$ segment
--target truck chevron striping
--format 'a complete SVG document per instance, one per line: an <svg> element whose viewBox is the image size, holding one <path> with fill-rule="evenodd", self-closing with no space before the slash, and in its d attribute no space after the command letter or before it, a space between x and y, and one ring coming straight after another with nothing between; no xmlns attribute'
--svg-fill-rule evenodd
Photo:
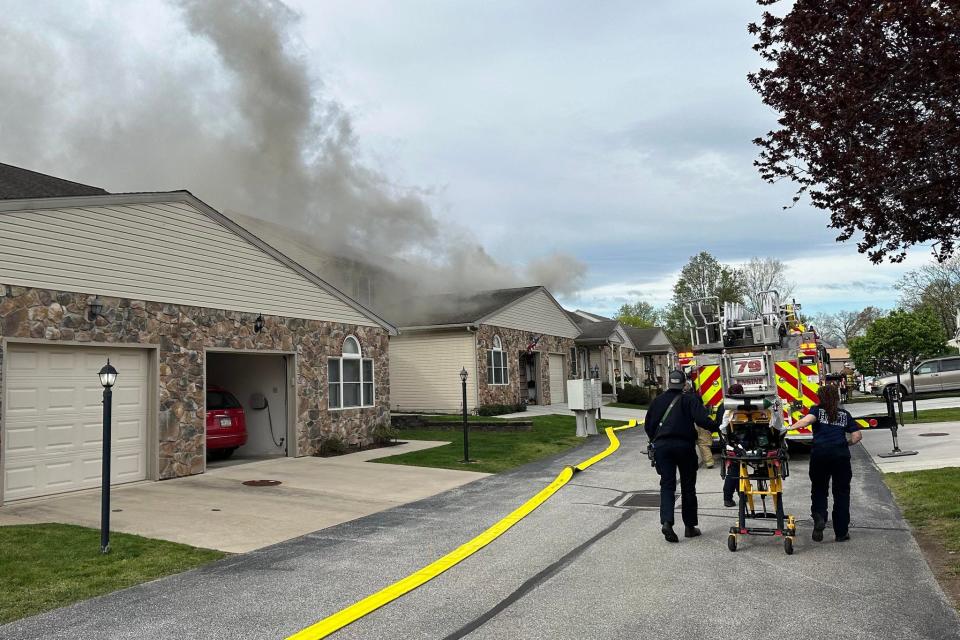
<svg viewBox="0 0 960 640"><path fill-rule="evenodd" d="M723 402L723 391L720 378L721 374L719 365L703 365L699 370L695 379L695 383L697 390L703 401L706 408L712 412Z"/></svg>
<svg viewBox="0 0 960 640"><path fill-rule="evenodd" d="M572 467L565 467L554 481L511 513L471 540L444 556L416 572L288 637L287 640L320 640L426 583L474 554L498 538L542 504L569 482L575 473L581 472L619 450L620 443L615 432L637 426L637 420L630 420L626 426L605 428L609 443L604 451Z"/></svg>

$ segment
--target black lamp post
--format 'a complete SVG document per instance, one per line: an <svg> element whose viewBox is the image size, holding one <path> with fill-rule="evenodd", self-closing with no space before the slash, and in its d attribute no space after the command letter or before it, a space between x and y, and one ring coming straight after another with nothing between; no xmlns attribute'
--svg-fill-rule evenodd
<svg viewBox="0 0 960 640"><path fill-rule="evenodd" d="M464 463L469 463L468 422L467 409L467 382L468 372L463 367L459 375L460 375L462 386L462 409L463 429L464 451Z"/></svg>
<svg viewBox="0 0 960 640"><path fill-rule="evenodd" d="M110 363L108 358L107 364L99 372L100 382L104 389L103 396L103 423L102 446L102 485L101 508L101 553L105 554L109 552L109 525L110 503L111 436L112 390L117 378L118 372Z"/></svg>

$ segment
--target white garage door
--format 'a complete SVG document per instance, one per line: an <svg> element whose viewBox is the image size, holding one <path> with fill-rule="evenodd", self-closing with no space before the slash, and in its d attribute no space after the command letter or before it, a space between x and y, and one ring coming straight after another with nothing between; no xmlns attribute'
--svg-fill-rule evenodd
<svg viewBox="0 0 960 640"><path fill-rule="evenodd" d="M561 355L549 354L549 383L552 403L560 403L565 401L565 383L566 379L564 361L564 356Z"/></svg>
<svg viewBox="0 0 960 640"><path fill-rule="evenodd" d="M148 387L148 355L141 350L9 344L6 356L6 394L3 442L4 452L3 500L14 500L99 486L101 473L102 421L102 390L97 373L109 357L119 373L113 396L111 476L114 484L146 479L146 438Z"/></svg>

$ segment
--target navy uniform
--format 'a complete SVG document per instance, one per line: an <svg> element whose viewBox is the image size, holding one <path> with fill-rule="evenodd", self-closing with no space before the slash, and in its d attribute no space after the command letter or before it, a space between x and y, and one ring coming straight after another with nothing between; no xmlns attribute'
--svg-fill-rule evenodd
<svg viewBox="0 0 960 640"><path fill-rule="evenodd" d="M814 521L814 540L822 540L822 534L827 518L828 492L831 482L833 497L832 522L837 541L849 540L850 507L850 489L852 477L851 457L847 435L859 431L859 426L848 411L838 408L835 420L831 421L825 410L815 405L808 414L813 417L812 427L813 435L809 466L809 475L811 482L811 511Z"/></svg>
<svg viewBox="0 0 960 640"><path fill-rule="evenodd" d="M646 415L644 429L654 448L654 458L660 478L661 493L660 508L662 532L668 542L678 542L678 536L673 532L676 477L679 470L681 490L681 511L687 537L699 536L695 485L698 463L696 449L697 435L696 426L713 431L717 429L718 423L710 417L698 395L682 393L686 380L682 371L671 371L668 381L668 390L654 399Z"/></svg>

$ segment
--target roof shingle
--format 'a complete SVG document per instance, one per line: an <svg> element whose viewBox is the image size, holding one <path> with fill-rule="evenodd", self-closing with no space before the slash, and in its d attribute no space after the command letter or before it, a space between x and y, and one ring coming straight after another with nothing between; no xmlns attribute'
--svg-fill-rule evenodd
<svg viewBox="0 0 960 640"><path fill-rule="evenodd" d="M107 191L101 188L74 182L11 165L0 163L0 200L76 196L107 195Z"/></svg>

